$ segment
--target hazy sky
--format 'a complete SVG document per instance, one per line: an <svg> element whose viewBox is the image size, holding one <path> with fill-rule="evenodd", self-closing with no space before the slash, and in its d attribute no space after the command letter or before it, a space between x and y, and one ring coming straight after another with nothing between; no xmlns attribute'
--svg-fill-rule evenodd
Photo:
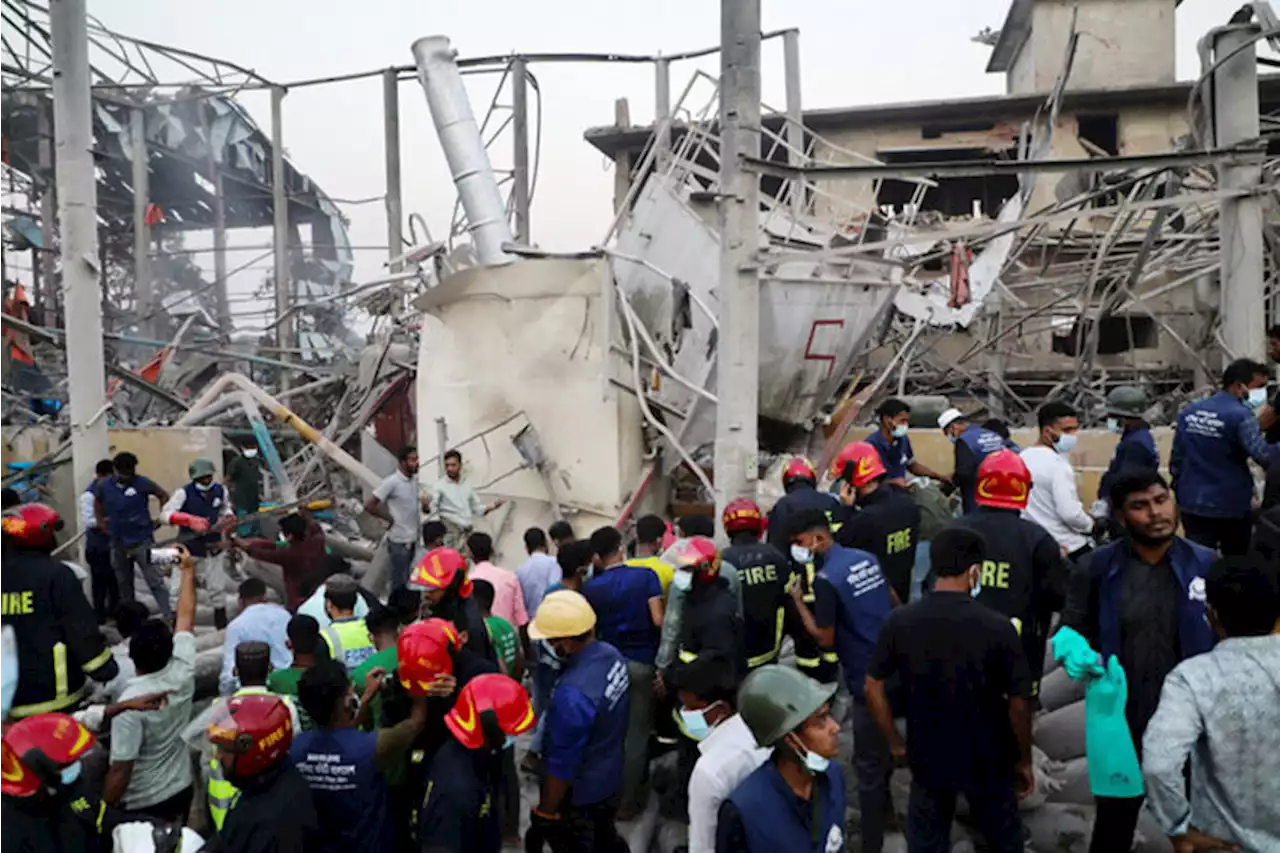
<svg viewBox="0 0 1280 853"><path fill-rule="evenodd" d="M511 52L608 51L631 53L679 52L719 41L719 3L714 0L654 0L640 5L584 0L435 0L223 0L198 6L166 0L89 0L89 10L107 26L126 34L225 58L281 82L412 63L410 43L423 35L448 34L461 56ZM1000 27L1007 8L1006 0L787 0L763 0L763 29L800 28L804 106L827 107L976 95L1003 92L1003 76L983 73L991 49L968 40L985 26ZM533 67L544 93L541 167L532 217L534 241L547 248L570 249L598 242L609 222L613 181L605 159L581 139L585 127L612 124L615 98L629 97L633 122L646 125L653 116L653 76L649 66L599 65L546 65ZM295 90L284 101L285 146L293 162L335 198L358 199L384 193L381 81L373 80ZM405 212L420 211L437 239L447 232L454 195L419 85L406 81L400 89ZM1240 0L1185 0L1178 13L1178 77L1196 77L1195 41L1209 28L1225 22ZM344 207L356 245L374 246L386 244L384 209L377 203ZM782 43L777 39L764 47L762 76L765 102L782 106ZM357 280L376 276L386 250L358 251ZM247 93L241 100L265 130L269 128L269 100L263 93ZM469 85L476 114L482 117L496 78L484 77ZM673 100L697 65L682 62L672 69ZM262 235L233 235L232 242L262 241ZM699 66L716 74L718 60L713 57ZM509 162L504 150L494 165Z"/></svg>

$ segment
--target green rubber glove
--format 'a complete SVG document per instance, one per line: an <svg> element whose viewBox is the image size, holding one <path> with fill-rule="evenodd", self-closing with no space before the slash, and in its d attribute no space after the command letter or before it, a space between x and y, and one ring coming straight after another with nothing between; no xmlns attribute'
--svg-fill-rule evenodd
<svg viewBox="0 0 1280 853"><path fill-rule="evenodd" d="M1101 657L1089 644L1086 638L1070 627L1063 627L1054 634L1051 647L1054 659L1061 663L1071 678L1077 681L1102 676L1105 671L1101 663Z"/></svg>
<svg viewBox="0 0 1280 853"><path fill-rule="evenodd" d="M1096 796L1128 798L1141 796L1144 792L1143 779L1139 760L1125 716L1127 697L1127 684L1123 669L1113 654L1108 661L1103 675L1090 681L1086 689L1086 752L1091 791Z"/></svg>

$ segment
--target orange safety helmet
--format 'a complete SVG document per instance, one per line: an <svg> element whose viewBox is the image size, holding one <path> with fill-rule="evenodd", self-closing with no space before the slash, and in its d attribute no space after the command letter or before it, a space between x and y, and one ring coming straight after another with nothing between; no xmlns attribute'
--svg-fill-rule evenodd
<svg viewBox="0 0 1280 853"><path fill-rule="evenodd" d="M26 503L6 510L0 518L0 527L4 537L17 547L22 549L48 551L54 547L56 532L62 529L63 523L57 511L48 505L41 503Z"/></svg>
<svg viewBox="0 0 1280 853"><path fill-rule="evenodd" d="M241 781L255 778L279 765L288 755L293 736L292 717L286 701L282 697L270 694L247 694L233 697L217 704L207 730L207 737L211 743L235 756L228 776Z"/></svg>
<svg viewBox="0 0 1280 853"><path fill-rule="evenodd" d="M1032 481L1031 474L1020 456L1011 450L1002 449L987 456L979 465L975 498L977 505L1004 509L1021 510L1027 506Z"/></svg>
<svg viewBox="0 0 1280 853"><path fill-rule="evenodd" d="M0 748L0 792L7 796L31 797L43 787L56 787L61 784L61 774L63 770L81 759L96 743L96 736L73 717L62 713L47 713L24 718L15 723L5 731Z"/></svg>
<svg viewBox="0 0 1280 853"><path fill-rule="evenodd" d="M468 749L487 748L493 750L502 749L508 739L532 729L537 721L530 696L522 686L507 675L493 673L473 677L461 691L454 706L445 716L445 724L457 740Z"/></svg>
<svg viewBox="0 0 1280 853"><path fill-rule="evenodd" d="M727 504L722 514L722 523L726 533L731 534L742 532L747 532L758 535L765 529L765 518L758 504L748 498L737 498Z"/></svg>
<svg viewBox="0 0 1280 853"><path fill-rule="evenodd" d="M800 456L795 456L789 462L782 473L782 481L784 488L799 480L805 480L816 486L817 476L815 468L807 458Z"/></svg>
<svg viewBox="0 0 1280 853"><path fill-rule="evenodd" d="M441 618L431 618L410 624L403 629L397 640L397 674L401 684L412 696L422 696L439 674L453 674L453 656L461 645L459 633L453 623Z"/></svg>
<svg viewBox="0 0 1280 853"><path fill-rule="evenodd" d="M833 480L844 480L849 482L855 487L860 487L887 473L881 457L873 445L864 441L855 441L845 445L833 460L830 475Z"/></svg>
<svg viewBox="0 0 1280 853"><path fill-rule="evenodd" d="M674 567L678 570L690 571L708 581L718 576L721 565L719 552L712 540L705 537L691 537L683 542L678 548L674 556Z"/></svg>
<svg viewBox="0 0 1280 853"><path fill-rule="evenodd" d="M408 581L408 588L420 591L456 589L460 598L468 598L472 590L472 585L467 576L467 562L460 552L452 548L440 547L427 552L417 563Z"/></svg>

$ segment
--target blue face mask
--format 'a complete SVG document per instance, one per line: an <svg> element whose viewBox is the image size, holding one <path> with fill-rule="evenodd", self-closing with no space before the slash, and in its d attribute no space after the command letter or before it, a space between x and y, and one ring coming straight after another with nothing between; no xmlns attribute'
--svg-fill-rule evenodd
<svg viewBox="0 0 1280 853"><path fill-rule="evenodd" d="M515 747L516 741L516 736L512 735L507 735L502 749L511 749Z"/></svg>
<svg viewBox="0 0 1280 853"><path fill-rule="evenodd" d="M948 435L947 437L949 442L953 445L957 443L957 437L954 435Z"/></svg>
<svg viewBox="0 0 1280 853"><path fill-rule="evenodd" d="M902 424L900 425L896 425L892 428L891 433L894 438L900 439L907 436L909 432L909 424Z"/></svg>
<svg viewBox="0 0 1280 853"><path fill-rule="evenodd" d="M970 590L970 595L975 598L979 597L982 589L981 580L980 581L981 576L979 574L978 580L976 580Z"/></svg>
<svg viewBox="0 0 1280 853"><path fill-rule="evenodd" d="M813 561L813 552L809 549L797 544L793 544L790 548L790 554L793 560L802 565L805 565Z"/></svg>
<svg viewBox="0 0 1280 853"><path fill-rule="evenodd" d="M672 585L682 591L689 591L693 585L693 577L692 572L685 570L678 570L674 572L672 580Z"/></svg>
<svg viewBox="0 0 1280 853"><path fill-rule="evenodd" d="M60 780L64 786L68 786L72 784L80 777L82 766L79 760L61 769Z"/></svg>
<svg viewBox="0 0 1280 853"><path fill-rule="evenodd" d="M695 741L702 741L710 734L711 728L706 719L704 710L691 710L683 707L678 710L686 734Z"/></svg>
<svg viewBox="0 0 1280 853"><path fill-rule="evenodd" d="M1107 429L1111 432L1117 434L1122 434L1124 430L1124 427L1117 418L1107 418L1106 423Z"/></svg>

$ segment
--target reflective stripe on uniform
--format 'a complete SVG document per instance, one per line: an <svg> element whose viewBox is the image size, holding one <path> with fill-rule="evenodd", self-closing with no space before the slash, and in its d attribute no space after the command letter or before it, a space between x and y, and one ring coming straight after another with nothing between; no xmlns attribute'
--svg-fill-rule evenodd
<svg viewBox="0 0 1280 853"><path fill-rule="evenodd" d="M772 649L766 652L748 659L747 664L749 670L772 662L777 659L780 653L783 634L784 632L785 612L783 608L778 608L776 617L775 641Z"/></svg>
<svg viewBox="0 0 1280 853"><path fill-rule="evenodd" d="M819 666L822 661L818 658L805 658L796 656L795 661L797 667L810 668L815 668Z"/></svg>
<svg viewBox="0 0 1280 853"><path fill-rule="evenodd" d="M105 648L102 652L86 663L82 665L82 671L86 673L91 673L102 667L106 662L112 659L112 655L109 648Z"/></svg>
<svg viewBox="0 0 1280 853"><path fill-rule="evenodd" d="M88 686L86 682L75 692L43 702L20 706L14 706L10 711L10 717L18 718L59 711L78 705L84 697Z"/></svg>
<svg viewBox="0 0 1280 853"><path fill-rule="evenodd" d="M805 565L805 569L807 581L803 600L806 604L815 602L815 595L813 591L813 586L816 574L815 564L811 562Z"/></svg>
<svg viewBox="0 0 1280 853"><path fill-rule="evenodd" d="M678 659L684 663L690 663L697 659L697 654L686 650L682 648L678 653Z"/></svg>
<svg viewBox="0 0 1280 853"><path fill-rule="evenodd" d="M215 756L209 760L209 777L207 785L207 797L210 814L216 830L221 830L227 813L234 805L239 795L239 790L223 777L223 770L218 760Z"/></svg>
<svg viewBox="0 0 1280 853"><path fill-rule="evenodd" d="M55 697L64 697L68 691L68 677L66 647L63 642L58 642L53 645L52 651L55 686Z"/></svg>

